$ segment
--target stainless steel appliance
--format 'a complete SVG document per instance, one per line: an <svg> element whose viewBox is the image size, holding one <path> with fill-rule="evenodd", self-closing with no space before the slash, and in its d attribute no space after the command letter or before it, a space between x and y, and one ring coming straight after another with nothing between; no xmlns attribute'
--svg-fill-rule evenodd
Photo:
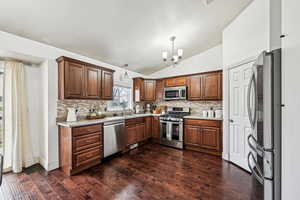
<svg viewBox="0 0 300 200"><path fill-rule="evenodd" d="M179 87L170 87L164 88L164 100L185 100L186 98L186 86L181 86Z"/></svg>
<svg viewBox="0 0 300 200"><path fill-rule="evenodd" d="M104 136L104 158L114 154L121 151L125 149L126 145L127 135L126 137L125 125L125 121L123 120L117 120L115 121L105 122L103 126Z"/></svg>
<svg viewBox="0 0 300 200"><path fill-rule="evenodd" d="M183 149L183 117L190 114L190 110L189 108L175 107L168 107L167 110L167 114L160 117L160 143L166 145L181 149Z"/></svg>
<svg viewBox="0 0 300 200"><path fill-rule="evenodd" d="M248 138L248 144L251 150L248 155L248 165L253 175L264 188L264 200L281 200L281 106L281 50L279 49L271 52L263 52L258 58L254 64L253 71L248 88L248 113L252 131Z"/></svg>

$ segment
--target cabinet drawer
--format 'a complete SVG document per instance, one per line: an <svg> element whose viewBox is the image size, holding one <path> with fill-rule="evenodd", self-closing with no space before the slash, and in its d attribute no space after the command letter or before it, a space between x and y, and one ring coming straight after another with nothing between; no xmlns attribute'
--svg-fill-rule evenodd
<svg viewBox="0 0 300 200"><path fill-rule="evenodd" d="M73 136L77 136L89 134L91 133L102 132L102 124L98 124L96 125L92 125L79 127L73 128Z"/></svg>
<svg viewBox="0 0 300 200"><path fill-rule="evenodd" d="M100 162L102 152L100 148L101 148L101 146L97 146L99 147L96 147L84 152L75 154L73 156L74 167L78 167L82 165L87 164L96 160L99 160Z"/></svg>
<svg viewBox="0 0 300 200"><path fill-rule="evenodd" d="M143 117L138 117L140 118L136 118L136 123L144 123L145 122L145 118Z"/></svg>
<svg viewBox="0 0 300 200"><path fill-rule="evenodd" d="M134 119L126 119L125 122L126 126L128 126L136 124L136 118L132 118Z"/></svg>
<svg viewBox="0 0 300 200"><path fill-rule="evenodd" d="M205 120L189 119L185 119L184 124L187 125L202 126L215 127L219 127L221 126L221 122L219 121L209 120Z"/></svg>
<svg viewBox="0 0 300 200"><path fill-rule="evenodd" d="M75 137L73 139L73 148L75 152L79 151L93 147L97 146L102 145L102 134L98 133L95 133L87 135Z"/></svg>

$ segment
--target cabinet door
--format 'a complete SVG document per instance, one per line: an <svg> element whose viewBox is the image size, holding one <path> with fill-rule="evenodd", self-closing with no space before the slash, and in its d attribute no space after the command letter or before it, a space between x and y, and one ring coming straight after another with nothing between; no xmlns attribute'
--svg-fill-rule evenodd
<svg viewBox="0 0 300 200"><path fill-rule="evenodd" d="M153 117L153 124L152 137L156 139L160 139L160 122L159 117Z"/></svg>
<svg viewBox="0 0 300 200"><path fill-rule="evenodd" d="M201 75L192 75L194 76L190 76L188 80L188 100L200 100L201 98Z"/></svg>
<svg viewBox="0 0 300 200"><path fill-rule="evenodd" d="M100 91L101 85L101 71L95 68L86 66L88 67L84 68L86 69L85 76L85 96L90 99L92 98L96 99L100 99L101 97L101 89Z"/></svg>
<svg viewBox="0 0 300 200"><path fill-rule="evenodd" d="M201 130L199 126L197 126L185 125L184 134L184 143L189 145L198 146L200 147L201 143Z"/></svg>
<svg viewBox="0 0 300 200"><path fill-rule="evenodd" d="M152 134L152 117L146 117L145 120L146 125L145 123L146 126L146 139L151 138Z"/></svg>
<svg viewBox="0 0 300 200"><path fill-rule="evenodd" d="M112 100L113 98L113 73L108 71L102 71L102 99L108 100Z"/></svg>
<svg viewBox="0 0 300 200"><path fill-rule="evenodd" d="M202 99L205 100L221 100L222 98L222 73L220 72L214 72L216 73L211 73L202 75L202 88L201 90L202 94Z"/></svg>
<svg viewBox="0 0 300 200"><path fill-rule="evenodd" d="M145 124L143 123L139 124L136 125L137 133L137 142L140 142L146 139L145 128Z"/></svg>
<svg viewBox="0 0 300 200"><path fill-rule="evenodd" d="M169 78L165 80L165 83L166 87L171 87L182 86L186 85L186 77L177 77L175 78Z"/></svg>
<svg viewBox="0 0 300 200"><path fill-rule="evenodd" d="M137 130L136 125L131 125L133 126L128 126L126 127L127 135L127 145L131 145L136 143L137 141Z"/></svg>
<svg viewBox="0 0 300 200"><path fill-rule="evenodd" d="M84 72L85 66L81 64L70 62L65 62L65 98L80 98L78 99L84 98Z"/></svg>
<svg viewBox="0 0 300 200"><path fill-rule="evenodd" d="M144 80L144 100L147 101L155 101L155 97L156 95L155 91L156 87L156 81L154 80Z"/></svg>
<svg viewBox="0 0 300 200"><path fill-rule="evenodd" d="M164 92L164 80L157 80L156 83L156 100L163 100Z"/></svg>
<svg viewBox="0 0 300 200"><path fill-rule="evenodd" d="M211 127L202 127L201 130L201 141L202 139L201 147L203 148L210 149L218 151L220 150L220 130L219 128Z"/></svg>
<svg viewBox="0 0 300 200"><path fill-rule="evenodd" d="M133 96L134 102L140 102L144 100L144 80L140 78L134 78L133 81L133 88L134 88L133 92Z"/></svg>

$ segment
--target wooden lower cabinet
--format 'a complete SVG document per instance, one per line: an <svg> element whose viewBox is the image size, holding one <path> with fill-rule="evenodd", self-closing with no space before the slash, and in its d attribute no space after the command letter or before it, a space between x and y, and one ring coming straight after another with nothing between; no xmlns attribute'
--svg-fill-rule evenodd
<svg viewBox="0 0 300 200"><path fill-rule="evenodd" d="M91 167L101 163L101 159L103 158L103 143L102 124L98 124L96 125L85 126L79 127L67 127L59 126L59 163L60 167L64 173L70 176Z"/></svg>
<svg viewBox="0 0 300 200"><path fill-rule="evenodd" d="M146 117L145 120L145 130L146 134L144 135L146 135L146 139L148 139L152 137L152 128L153 130L152 125L153 117L149 116L151 117Z"/></svg>
<svg viewBox="0 0 300 200"><path fill-rule="evenodd" d="M153 117L152 128L153 128L152 133L152 138L155 140L159 140L160 138L160 121L159 117Z"/></svg>
<svg viewBox="0 0 300 200"><path fill-rule="evenodd" d="M127 146L141 142L146 140L147 139L146 126L146 121L144 117L140 117L142 118L135 118L126 120L125 122L127 134Z"/></svg>
<svg viewBox="0 0 300 200"><path fill-rule="evenodd" d="M191 119L193 120L185 120L184 124L184 141L185 147L186 149L198 151L207 153L215 155L221 156L222 152L222 132L221 130L222 126L222 122L220 121L206 120L197 120Z"/></svg>

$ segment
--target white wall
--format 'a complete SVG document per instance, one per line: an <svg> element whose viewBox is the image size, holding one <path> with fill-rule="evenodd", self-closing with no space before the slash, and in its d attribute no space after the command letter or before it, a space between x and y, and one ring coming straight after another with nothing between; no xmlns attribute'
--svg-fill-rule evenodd
<svg viewBox="0 0 300 200"><path fill-rule="evenodd" d="M254 59L264 50L270 50L272 45L274 47L281 43L274 37L270 38L272 34L278 34L278 23L280 26L280 21L271 25L270 16L271 15L270 8L271 1L277 2L277 0L254 0L246 9L223 30L223 67L224 65L223 74L223 111L224 115L223 132L223 159L229 159L229 88L229 68L236 66ZM270 29L277 30L271 34Z"/></svg>
<svg viewBox="0 0 300 200"><path fill-rule="evenodd" d="M184 60L174 67L172 66L168 67L156 72L149 75L150 76L156 78L166 77L179 75L196 73L210 71L222 69L222 45L218 45L218 46L212 48L204 52L191 57Z"/></svg>
<svg viewBox="0 0 300 200"><path fill-rule="evenodd" d="M33 111L29 113L29 119L34 119L30 124L34 140L35 155L39 154L41 164L43 165L45 169L50 170L54 169L58 167L58 135L56 123L56 104L58 91L57 84L57 65L55 59L61 56L67 56L94 64L116 70L114 77L116 83L123 85L132 86L132 80L125 80L119 81L119 77L124 74L124 70L118 67L93 59L83 56L61 49L40 43L4 32L0 31L0 50L5 51L14 52L18 54L27 55L30 57L36 57L46 61L41 66L40 70L29 69L27 75L31 76L29 82L30 100L29 105L36 105L36 107L32 107ZM129 71L128 73L130 77L142 76L141 74ZM34 125L40 122L40 125ZM38 137L39 142L36 142ZM39 102L41 105L37 106ZM35 91L36 88L39 91Z"/></svg>
<svg viewBox="0 0 300 200"><path fill-rule="evenodd" d="M300 175L299 143L300 141L299 120L300 102L300 96L299 89L300 81L299 77L300 71L299 63L300 53L300 26L299 24L300 14L299 10L300 6L300 1L294 0L286 0L282 2L282 23L283 33L287 35L282 41L282 54L283 88L283 103L286 106L283 108L282 149L282 199L285 200L299 199L300 195L299 185Z"/></svg>
<svg viewBox="0 0 300 200"><path fill-rule="evenodd" d="M257 55L264 50L269 50L270 44L270 12L269 8L270 0L254 0L236 19L223 30L223 64L226 66L232 65L241 61Z"/></svg>

